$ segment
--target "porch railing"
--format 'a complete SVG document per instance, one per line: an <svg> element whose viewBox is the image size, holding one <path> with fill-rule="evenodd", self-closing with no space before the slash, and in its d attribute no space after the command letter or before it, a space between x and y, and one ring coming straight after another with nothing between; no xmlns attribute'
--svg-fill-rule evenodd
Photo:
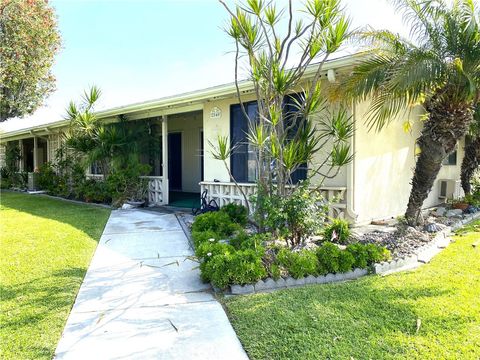
<svg viewBox="0 0 480 360"><path fill-rule="evenodd" d="M207 196L209 201L213 199L221 207L229 203L236 203L246 206L245 200L240 190L236 187L234 183L226 182L210 182L205 181L201 182L200 181L201 191L207 190ZM345 218L346 204L346 197L347 187L321 187L320 192L325 199L329 201L335 201L330 208L329 213L329 217L334 217ZM256 184L244 183L240 183L239 186L241 188L248 198L256 192Z"/></svg>

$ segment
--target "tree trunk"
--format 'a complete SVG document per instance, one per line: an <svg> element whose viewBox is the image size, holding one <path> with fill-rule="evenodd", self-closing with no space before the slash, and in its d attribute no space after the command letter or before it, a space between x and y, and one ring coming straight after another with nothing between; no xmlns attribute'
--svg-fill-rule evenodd
<svg viewBox="0 0 480 360"><path fill-rule="evenodd" d="M480 167L480 134L477 134L472 140L465 148L465 154L462 162L461 171L461 183L465 194L470 194L471 190L471 186L470 182L473 175Z"/></svg>
<svg viewBox="0 0 480 360"><path fill-rule="evenodd" d="M418 140L421 152L417 161L412 181L412 187L408 204L405 216L409 225L418 225L422 223L421 212L423 203L429 194L434 183L441 168L443 160L454 150L457 143L467 132L469 125L473 119L473 106L468 103L459 104L459 103L451 100L445 95L436 99L432 99L426 106L429 116L424 125L421 135Z"/></svg>

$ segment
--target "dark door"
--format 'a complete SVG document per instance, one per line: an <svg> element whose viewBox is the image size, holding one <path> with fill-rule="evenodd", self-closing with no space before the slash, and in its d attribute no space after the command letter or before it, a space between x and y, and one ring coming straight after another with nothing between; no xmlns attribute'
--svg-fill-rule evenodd
<svg viewBox="0 0 480 360"><path fill-rule="evenodd" d="M168 133L168 168L169 186L170 190L182 190L182 154L181 133Z"/></svg>

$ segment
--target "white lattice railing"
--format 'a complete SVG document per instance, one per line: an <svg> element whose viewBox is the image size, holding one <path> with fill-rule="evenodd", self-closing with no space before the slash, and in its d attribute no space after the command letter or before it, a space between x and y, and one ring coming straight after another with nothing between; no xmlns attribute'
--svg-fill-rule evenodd
<svg viewBox="0 0 480 360"><path fill-rule="evenodd" d="M202 193L207 190L208 201L215 200L220 207L221 207L229 203L236 203L246 206L245 200L240 190L236 187L234 183L224 182L207 182L205 181L200 183ZM335 201L330 209L329 216L344 218L345 216L346 202L346 187L323 187L319 190L324 198L329 201ZM256 192L256 184L242 183L238 185L241 188L248 198Z"/></svg>
<svg viewBox="0 0 480 360"><path fill-rule="evenodd" d="M139 178L148 180L148 203L156 205L164 205L168 202L165 199L165 195L164 189L168 186L164 180L163 176L143 176Z"/></svg>

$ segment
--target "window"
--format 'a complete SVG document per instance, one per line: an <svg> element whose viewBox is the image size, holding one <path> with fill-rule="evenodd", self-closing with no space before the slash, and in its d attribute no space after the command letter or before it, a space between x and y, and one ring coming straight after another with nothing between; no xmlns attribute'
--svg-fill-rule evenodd
<svg viewBox="0 0 480 360"><path fill-rule="evenodd" d="M248 141L247 134L249 129L248 120L244 115L240 104L231 105L230 113L231 147L234 149L231 155L231 169L233 177L239 182L253 182L257 179L256 156L254 147ZM292 118L291 114L297 110L293 105L292 98L299 96L297 95L286 97L284 106L285 116L285 123L288 124L288 120ZM258 106L256 101L244 103L245 110L251 120L258 121ZM307 179L307 164L304 164L291 174L293 183ZM298 124L290 130L292 137L298 129Z"/></svg>
<svg viewBox="0 0 480 360"><path fill-rule="evenodd" d="M457 165L457 150L455 150L443 160L442 165Z"/></svg>

